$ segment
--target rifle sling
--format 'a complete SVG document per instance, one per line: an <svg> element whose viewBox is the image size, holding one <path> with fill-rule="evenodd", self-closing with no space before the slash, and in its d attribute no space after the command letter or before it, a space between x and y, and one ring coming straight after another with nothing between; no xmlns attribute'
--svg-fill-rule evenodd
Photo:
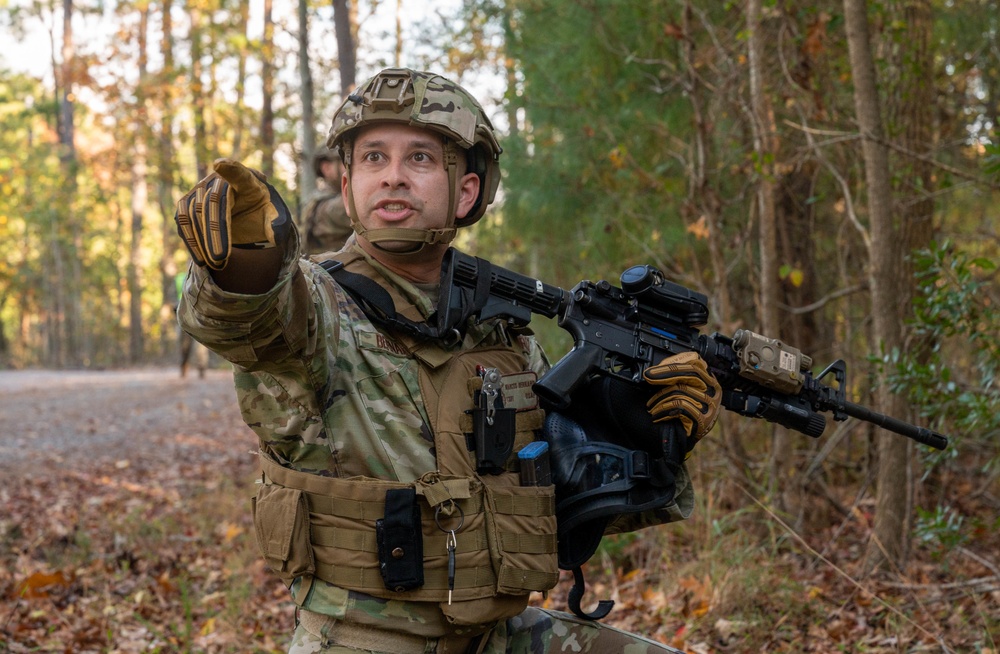
<svg viewBox="0 0 1000 654"><path fill-rule="evenodd" d="M394 302L388 292L375 281L365 276L347 271L341 261L329 260L319 263L331 276L351 297L371 321L381 326L399 330L409 335L421 338L437 339L441 337L440 330L425 322L415 322L397 313Z"/></svg>
<svg viewBox="0 0 1000 654"><path fill-rule="evenodd" d="M347 271L343 262L333 259L319 263L351 297L371 321L381 326L399 330L412 336L454 343L463 337L463 329L470 316L477 315L485 306L490 296L491 266L489 261L476 257L478 271L475 289L458 287L440 290L442 303L449 302L454 294L460 305L457 312L448 314L454 316L450 325L441 325L442 310L437 311L425 322L415 322L398 313L390 294L378 283L366 276Z"/></svg>

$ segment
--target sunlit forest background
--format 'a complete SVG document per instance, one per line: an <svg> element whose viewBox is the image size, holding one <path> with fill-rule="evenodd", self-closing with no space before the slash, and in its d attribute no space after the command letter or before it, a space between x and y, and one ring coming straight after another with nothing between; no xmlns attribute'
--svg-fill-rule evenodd
<svg viewBox="0 0 1000 654"><path fill-rule="evenodd" d="M331 0L5 1L0 7L0 368L119 368L176 362L175 279L188 264L173 223L174 203L220 157L234 157L265 172L296 212L317 189L310 162L343 95L383 66L399 65L442 72L478 95L501 136L503 177L499 203L458 241L462 249L567 289L582 279L617 281L622 270L637 263L655 264L670 279L710 297L709 332L750 328L792 344L813 357L817 371L838 358L847 361L849 399L951 436L950 448L940 453L854 420L830 425L819 441L727 414L709 440L695 478L721 506L738 512L753 506L739 489L752 488L791 530L806 533L818 523L859 520L858 574L905 570L911 560L944 562L958 550L977 557L987 577L1000 580L1000 489L998 483L1000 328L997 262L1000 249L1000 3L995 0L762 0L697 2L692 0ZM999 583L977 596L970 651L996 651ZM540 319L535 327L554 361L573 345L558 325ZM727 530L715 522L700 537L709 541ZM29 39L41 48L14 48Z"/></svg>

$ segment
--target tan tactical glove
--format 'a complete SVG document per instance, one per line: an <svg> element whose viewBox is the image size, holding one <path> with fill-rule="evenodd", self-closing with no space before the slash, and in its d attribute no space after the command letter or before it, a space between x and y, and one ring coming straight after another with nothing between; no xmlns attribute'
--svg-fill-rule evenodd
<svg viewBox="0 0 1000 654"><path fill-rule="evenodd" d="M196 264L219 270L226 266L233 246L255 248L273 247L276 242L275 229L287 231L290 218L288 210L280 196L263 174L231 159L221 158L213 163L214 172L200 181L177 202L175 218L179 233Z"/></svg>
<svg viewBox="0 0 1000 654"><path fill-rule="evenodd" d="M690 452L699 439L710 431L718 416L722 394L721 388L715 379L708 371L705 361L695 352L684 352L664 359L644 372L644 379L649 383L660 388L647 403L647 409L655 422L662 422L675 419L680 421L688 440L686 451Z"/></svg>

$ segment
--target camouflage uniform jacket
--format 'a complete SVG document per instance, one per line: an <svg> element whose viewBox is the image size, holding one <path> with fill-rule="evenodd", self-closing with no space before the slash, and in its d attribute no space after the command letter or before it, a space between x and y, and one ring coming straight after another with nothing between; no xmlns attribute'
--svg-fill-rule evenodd
<svg viewBox="0 0 1000 654"><path fill-rule="evenodd" d="M309 200L302 212L299 230L302 236L304 253L311 255L340 250L354 231L344 205L341 193L331 191L318 194Z"/></svg>
<svg viewBox="0 0 1000 654"><path fill-rule="evenodd" d="M408 483L435 469L434 439L417 382L418 366L394 341L375 327L340 286L317 263L297 257L297 235L288 244L279 279L270 291L261 295L239 295L219 289L205 269L191 266L179 314L183 328L233 364L238 402L246 423L258 434L262 451L287 468L322 476L339 477L365 476ZM346 621L394 629L402 616L408 632L431 637L454 632L436 603L381 599L318 581L303 593L302 578L294 580L291 590L302 608ZM518 349L535 373L542 374L549 364L532 336L513 337L497 322L470 327L460 349L486 344ZM399 278L368 259L425 318L433 312L436 300L430 292ZM355 244L346 250L361 252Z"/></svg>

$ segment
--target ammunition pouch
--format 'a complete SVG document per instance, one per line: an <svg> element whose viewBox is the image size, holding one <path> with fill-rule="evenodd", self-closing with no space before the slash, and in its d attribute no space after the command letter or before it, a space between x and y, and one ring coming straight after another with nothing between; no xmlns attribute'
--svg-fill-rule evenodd
<svg viewBox="0 0 1000 654"><path fill-rule="evenodd" d="M558 581L554 486L519 487L516 472L479 477L445 477L432 472L411 484L367 478L333 479L287 469L261 452L263 479L254 504L258 542L269 566L286 581L301 575L385 599L438 602L448 619L456 625L486 625L516 615L526 606L529 592L552 589ZM453 602L448 605L448 560L444 546L447 529L457 529Z"/></svg>
<svg viewBox="0 0 1000 654"><path fill-rule="evenodd" d="M309 510L305 495L301 490L271 485L261 485L251 503L256 540L267 565L287 583L297 576L311 574L315 571L315 562L309 540Z"/></svg>
<svg viewBox="0 0 1000 654"><path fill-rule="evenodd" d="M420 523L421 514L414 488L388 489L385 495L385 517L375 522L376 532L377 552L383 581L386 588L398 592L419 588L424 584L423 567L423 544Z"/></svg>

